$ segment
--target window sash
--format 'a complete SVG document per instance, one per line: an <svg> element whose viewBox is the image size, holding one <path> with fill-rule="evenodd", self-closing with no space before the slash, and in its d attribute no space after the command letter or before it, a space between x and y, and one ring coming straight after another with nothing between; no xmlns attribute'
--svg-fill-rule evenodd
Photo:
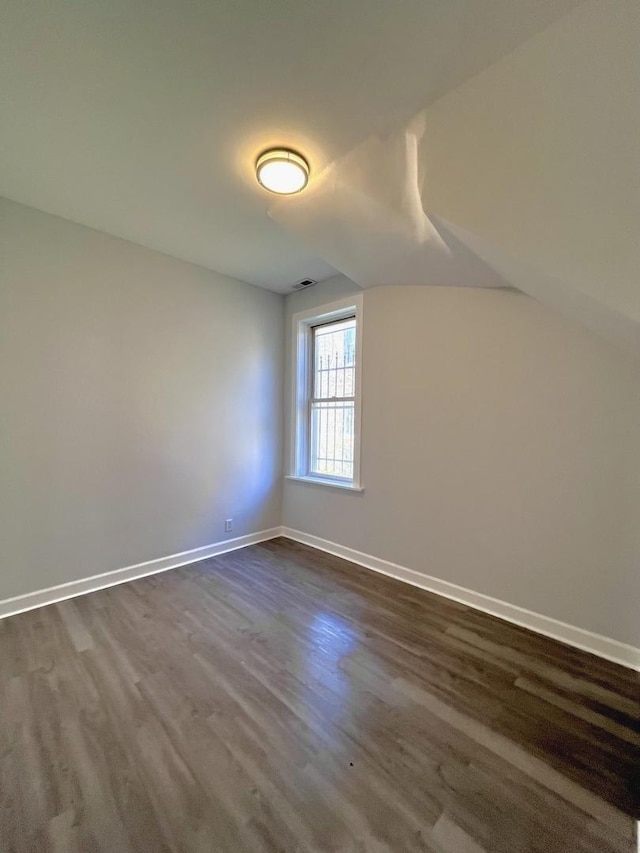
<svg viewBox="0 0 640 853"><path fill-rule="evenodd" d="M309 440L308 471L309 475L348 482L353 481L354 475L355 433L355 401L344 401L336 399L323 399L309 406Z"/></svg>
<svg viewBox="0 0 640 853"><path fill-rule="evenodd" d="M356 346L358 331L355 315L348 315L310 326L310 394L307 407L307 471L308 475L348 482L354 480L356 376ZM318 368L318 335L331 334L331 327L337 332L353 329L355 334L354 348L348 363L346 352L341 366ZM339 384L339 374L342 374L342 388L347 387L347 372L350 372L350 387L354 394L318 396L317 392L324 384L328 391L332 384L336 391ZM324 443L321 433L324 412L326 417ZM331 473L321 469L333 467ZM336 473L336 469L341 469L341 473Z"/></svg>
<svg viewBox="0 0 640 853"><path fill-rule="evenodd" d="M358 332L355 314L313 325L310 329L311 346L310 359L311 376L310 387L310 396L316 400L336 398L342 396L355 396L356 368L356 346L354 345L351 361L347 363L346 354L341 366L319 368L317 363L318 353L318 336L333 333L328 331L331 327L335 327L335 332L353 329L357 341ZM326 377L327 391L333 382L336 391L339 384L339 375L342 374L342 389L344 390L347 384L347 372L350 373L352 395L323 395L319 393Z"/></svg>

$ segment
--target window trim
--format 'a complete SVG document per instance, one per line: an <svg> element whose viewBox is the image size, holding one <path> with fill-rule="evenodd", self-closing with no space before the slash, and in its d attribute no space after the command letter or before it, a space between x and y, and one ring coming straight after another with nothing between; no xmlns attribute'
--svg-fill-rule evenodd
<svg viewBox="0 0 640 853"><path fill-rule="evenodd" d="M356 295L297 313L293 316L292 347L293 362L292 385L290 460L288 479L297 480L362 492L360 459L361 440L362 314L362 293ZM354 463L352 480L339 477L319 476L310 473L310 404L313 378L312 345L313 337L312 328L320 324L337 321L355 316L356 326L354 428Z"/></svg>

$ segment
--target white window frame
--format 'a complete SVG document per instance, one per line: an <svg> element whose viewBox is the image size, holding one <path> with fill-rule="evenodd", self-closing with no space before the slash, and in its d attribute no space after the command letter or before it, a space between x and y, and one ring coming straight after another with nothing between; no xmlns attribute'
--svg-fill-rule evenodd
<svg viewBox="0 0 640 853"><path fill-rule="evenodd" d="M363 491L361 483L360 454L362 374L362 294L356 294L347 298L298 313L293 316L292 349L293 360L292 379L291 428L291 452L288 479L358 491ZM310 470L310 417L313 375L312 351L313 345L313 326L345 319L355 317L356 325L354 422L354 456L353 479L312 474Z"/></svg>

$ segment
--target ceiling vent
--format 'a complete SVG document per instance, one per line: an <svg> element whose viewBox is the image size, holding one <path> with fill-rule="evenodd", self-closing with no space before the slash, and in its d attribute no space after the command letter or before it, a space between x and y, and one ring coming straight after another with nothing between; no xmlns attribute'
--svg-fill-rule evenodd
<svg viewBox="0 0 640 853"><path fill-rule="evenodd" d="M301 290L307 288L316 284L317 282L311 279L304 279L292 285L292 290Z"/></svg>

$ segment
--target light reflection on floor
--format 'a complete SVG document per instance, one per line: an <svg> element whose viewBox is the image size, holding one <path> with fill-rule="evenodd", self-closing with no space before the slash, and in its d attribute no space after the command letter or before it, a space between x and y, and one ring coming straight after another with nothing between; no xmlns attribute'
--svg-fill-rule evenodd
<svg viewBox="0 0 640 853"><path fill-rule="evenodd" d="M309 629L312 640L305 662L305 679L311 683L318 682L334 695L329 697L336 713L342 710L350 695L351 687L350 678L341 667L341 660L355 649L357 644L357 635L348 622L333 613L321 611L314 616Z"/></svg>

